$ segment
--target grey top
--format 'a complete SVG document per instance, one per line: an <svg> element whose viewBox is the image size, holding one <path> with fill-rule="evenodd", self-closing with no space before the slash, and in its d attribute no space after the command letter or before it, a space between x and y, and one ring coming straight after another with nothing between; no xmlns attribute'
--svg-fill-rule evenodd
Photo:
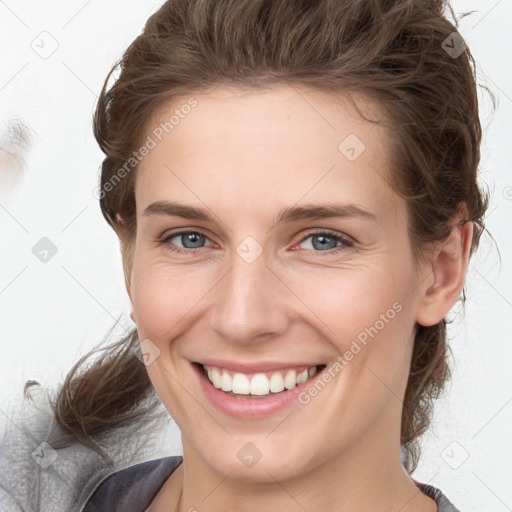
<svg viewBox="0 0 512 512"><path fill-rule="evenodd" d="M181 456L171 456L164 458L141 463L118 472L111 475L100 484L84 508L84 512L119 512L124 511L143 512L149 506L173 471L181 464L183 460ZM416 485L422 492L436 501L438 508L438 512L460 512L439 489L429 485L415 481Z"/></svg>
<svg viewBox="0 0 512 512"><path fill-rule="evenodd" d="M168 443L172 421L167 411L162 407L159 415L132 423L97 436L88 444L78 442L62 431L56 422L46 392L33 390L34 398L14 405L11 410L5 412L7 427L0 441L0 512L142 512L151 503L166 480L182 462L182 456L168 456L163 449ZM433 498L438 505L438 512L459 512L440 490L428 485L415 482L422 492Z"/></svg>
<svg viewBox="0 0 512 512"><path fill-rule="evenodd" d="M433 499L437 504L438 508L438 512L460 512L460 510L454 506L442 492L441 490L433 486L415 481L417 487L419 487L422 492Z"/></svg>

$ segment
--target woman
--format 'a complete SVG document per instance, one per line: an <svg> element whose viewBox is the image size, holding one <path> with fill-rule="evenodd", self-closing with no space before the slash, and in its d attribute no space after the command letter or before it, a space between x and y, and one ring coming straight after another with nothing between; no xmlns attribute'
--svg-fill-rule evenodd
<svg viewBox="0 0 512 512"><path fill-rule="evenodd" d="M429 426L432 405L449 377L445 317L460 296L469 259L482 232L487 200L476 183L481 134L472 56L444 14L445 2L439 0L359 1L169 0L148 21L143 32L123 54L118 78L110 86L111 70L99 99L93 128L104 155L99 193L101 211L120 239L126 286L137 329L81 372L82 360L71 372L54 403L59 430L95 448L108 436L124 444L123 428L150 429L145 423L160 401L181 430L184 457L168 457L139 464L109 464L75 485L75 510L193 511L348 510L457 511L441 490L410 478L419 460L419 438Z"/></svg>

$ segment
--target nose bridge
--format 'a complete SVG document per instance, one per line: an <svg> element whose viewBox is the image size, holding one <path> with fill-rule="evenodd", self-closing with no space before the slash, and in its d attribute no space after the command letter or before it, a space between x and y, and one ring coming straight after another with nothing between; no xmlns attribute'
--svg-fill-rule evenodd
<svg viewBox="0 0 512 512"><path fill-rule="evenodd" d="M257 249L249 240L246 244L242 242L233 253L229 263L230 267L222 280L218 283L211 323L211 327L226 340L238 343L247 343L264 334L269 335L277 335L285 330L287 320L283 305L284 301L282 295L283 286L268 267L265 254Z"/></svg>

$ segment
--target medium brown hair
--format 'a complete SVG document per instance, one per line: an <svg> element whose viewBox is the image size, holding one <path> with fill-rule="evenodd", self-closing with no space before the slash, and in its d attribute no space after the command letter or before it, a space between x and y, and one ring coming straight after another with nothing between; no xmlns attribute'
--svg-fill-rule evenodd
<svg viewBox="0 0 512 512"><path fill-rule="evenodd" d="M488 199L476 183L480 156L481 126L479 121L475 64L467 46L458 56L449 50L462 42L455 30L459 23L451 7L440 0L169 0L149 18L141 35L136 38L107 76L95 111L94 134L105 156L101 169L100 206L105 219L120 237L125 278L130 276L136 228L135 187L136 166L113 185L113 181L148 135L144 130L157 108L180 95L198 93L221 83L259 88L281 83L298 84L338 94L363 93L376 100L383 109L385 126L392 131L392 187L406 200L412 249L418 258L428 243L444 239L451 230L450 220L464 207L467 221L475 222L472 249L478 246ZM55 401L56 416L61 426L80 440L139 418L159 402L143 365L132 353L138 342L136 329L124 338L102 350L102 357L88 364L89 356L78 362L66 378ZM450 376L445 319L432 327L417 326L409 378L404 399L401 426L402 463L409 474L415 470L420 456L419 438L430 425L433 404ZM449 9L455 25L444 15Z"/></svg>

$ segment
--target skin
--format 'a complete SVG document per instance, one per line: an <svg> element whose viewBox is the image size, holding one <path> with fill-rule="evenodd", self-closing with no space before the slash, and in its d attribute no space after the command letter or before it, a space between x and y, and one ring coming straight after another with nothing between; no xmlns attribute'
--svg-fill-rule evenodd
<svg viewBox="0 0 512 512"><path fill-rule="evenodd" d="M425 252L426 260L416 265L408 236L406 205L388 183L393 164L388 155L391 133L362 119L343 95L280 85L256 91L222 86L194 96L199 104L142 160L136 179L137 228L132 269L125 269L133 316L141 340L148 339L161 351L147 369L157 393L182 432L184 463L171 475L148 510L152 511L191 510L217 512L228 510L293 512L306 510L436 512L435 501L421 493L400 463L400 420L411 358L416 324L431 325L442 320L460 295L469 253L472 223L454 229L445 243L435 244ZM244 420L225 415L212 405L202 391L189 362L208 357L248 361L309 361L332 365L364 329L372 325L397 302L402 308L308 405L298 403L266 419ZM349 217L274 223L281 207L332 202L356 205L374 215L375 219ZM215 216L214 223L161 215L143 216L144 209L156 200L174 200L206 209ZM367 149L351 162L337 148L349 134L356 134ZM148 134L189 99L184 96L159 108L148 125ZM251 264L238 255L236 248L249 235L259 243L263 251ZM261 459L250 468L241 463L236 454L249 441L262 453ZM323 237L310 235L327 228L354 241L352 246L328 239L327 249L312 244ZM194 246L186 237L176 236L164 243L158 241L178 228L186 228L207 237ZM378 106L361 96L357 104L371 115L379 115ZM178 254L170 250L173 245L190 252Z"/></svg>

